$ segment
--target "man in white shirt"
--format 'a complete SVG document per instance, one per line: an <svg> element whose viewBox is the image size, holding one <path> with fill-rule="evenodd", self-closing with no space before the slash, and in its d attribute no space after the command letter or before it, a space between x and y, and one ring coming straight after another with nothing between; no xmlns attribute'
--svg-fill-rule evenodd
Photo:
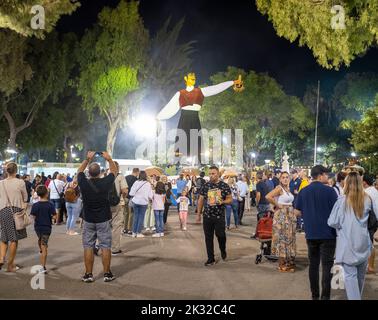
<svg viewBox="0 0 378 320"><path fill-rule="evenodd" d="M62 207L62 195L65 185L65 184L61 179L61 175L57 173L55 176L55 179L51 180L48 186L48 187L50 194L50 200L54 205L56 213L56 217L55 222L58 226L59 225L63 223L63 217L60 215Z"/></svg>
<svg viewBox="0 0 378 320"><path fill-rule="evenodd" d="M240 194L239 205L238 212L239 224L242 225L242 220L244 212L245 206L245 199L249 190L249 188L247 184L244 180L242 176L240 176L238 180L237 185L239 189Z"/></svg>
<svg viewBox="0 0 378 320"><path fill-rule="evenodd" d="M363 183L365 190L365 192L369 195L372 200L373 208L374 212L378 220L378 191L374 186L374 179L372 176L365 174L363 177ZM375 274L375 263L374 265L375 259L375 249L374 246L368 263L368 271L366 271L370 274Z"/></svg>

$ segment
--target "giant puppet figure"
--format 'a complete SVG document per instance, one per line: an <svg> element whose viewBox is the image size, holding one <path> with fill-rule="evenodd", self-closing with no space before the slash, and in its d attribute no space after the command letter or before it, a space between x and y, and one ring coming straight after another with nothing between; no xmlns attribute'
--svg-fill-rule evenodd
<svg viewBox="0 0 378 320"><path fill-rule="evenodd" d="M183 130L186 134L186 142L187 150L182 150L176 149L176 155L181 155L198 159L198 161L201 165L201 137L200 133L198 143L191 146L190 131L195 130L201 131L201 125L199 117L199 112L203 104L205 97L215 96L233 86L235 91L239 92L244 89L243 83L240 75L238 80L224 82L217 85L201 88L195 87L196 80L196 76L193 72L184 77L186 84L186 89L179 90L157 116L157 120L167 120L173 117L181 110L181 115L177 129ZM193 146L199 146L194 148Z"/></svg>

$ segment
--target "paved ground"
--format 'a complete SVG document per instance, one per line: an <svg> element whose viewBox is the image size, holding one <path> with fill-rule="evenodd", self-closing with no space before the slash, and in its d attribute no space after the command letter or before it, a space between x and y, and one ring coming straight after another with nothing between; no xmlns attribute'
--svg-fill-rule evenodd
<svg viewBox="0 0 378 320"><path fill-rule="evenodd" d="M46 290L32 290L30 285L31 277L30 267L39 263L36 237L32 229L29 230L29 237L21 242L16 262L23 267L17 274L10 274L0 270L0 299L165 299L169 300L184 299L236 299L240 300L259 299L310 299L309 289L307 253L304 236L300 234L297 238L298 256L297 260L298 270L292 274L282 274L276 271L276 264L265 260L261 265L255 265L255 257L259 250L259 242L250 239L256 217L254 212L246 214L245 221L246 225L237 230L232 230L227 233L228 260L209 268L203 266L206 256L202 226L194 224L195 216L190 214L188 232L182 232L179 228L177 213L171 210L167 227L166 237L137 239L123 237L122 244L123 254L112 259L112 269L118 279L111 283L104 283L102 279L101 261L96 257L94 273L97 282L90 284L85 284L80 281L83 272L81 236L71 237L65 235L64 226L54 226L49 248L48 267L50 271L46 278ZM363 299L378 299L378 276L368 275ZM344 291L339 290L332 293L333 299L345 299ZM216 242L215 247L219 260L219 250Z"/></svg>

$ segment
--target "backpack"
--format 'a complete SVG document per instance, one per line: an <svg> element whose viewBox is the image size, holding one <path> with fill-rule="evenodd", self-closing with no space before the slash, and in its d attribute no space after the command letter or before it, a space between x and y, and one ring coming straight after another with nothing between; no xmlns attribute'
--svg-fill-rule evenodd
<svg viewBox="0 0 378 320"><path fill-rule="evenodd" d="M114 182L113 185L110 191L109 190L108 198L110 205L111 206L113 207L118 205L119 204L121 199L117 192L116 187Z"/></svg>
<svg viewBox="0 0 378 320"><path fill-rule="evenodd" d="M261 240L267 240L272 238L273 219L272 215L274 215L270 212L267 212L259 221L257 225L256 235L256 239L257 238Z"/></svg>
<svg viewBox="0 0 378 320"><path fill-rule="evenodd" d="M75 189L71 187L69 187L65 190L64 194L64 198L67 203L73 203L77 201L77 197Z"/></svg>

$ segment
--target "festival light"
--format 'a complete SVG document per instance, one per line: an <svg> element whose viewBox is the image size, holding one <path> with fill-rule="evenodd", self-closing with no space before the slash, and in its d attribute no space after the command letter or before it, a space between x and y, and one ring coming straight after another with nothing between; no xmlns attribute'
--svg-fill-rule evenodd
<svg viewBox="0 0 378 320"><path fill-rule="evenodd" d="M352 157L356 157L358 155L354 152L352 152L351 155Z"/></svg>
<svg viewBox="0 0 378 320"><path fill-rule="evenodd" d="M137 118L132 121L131 124L131 129L135 132L136 136L144 138L151 138L155 136L156 134L157 128L157 124L155 119L153 116L144 114L146 115L141 115Z"/></svg>

